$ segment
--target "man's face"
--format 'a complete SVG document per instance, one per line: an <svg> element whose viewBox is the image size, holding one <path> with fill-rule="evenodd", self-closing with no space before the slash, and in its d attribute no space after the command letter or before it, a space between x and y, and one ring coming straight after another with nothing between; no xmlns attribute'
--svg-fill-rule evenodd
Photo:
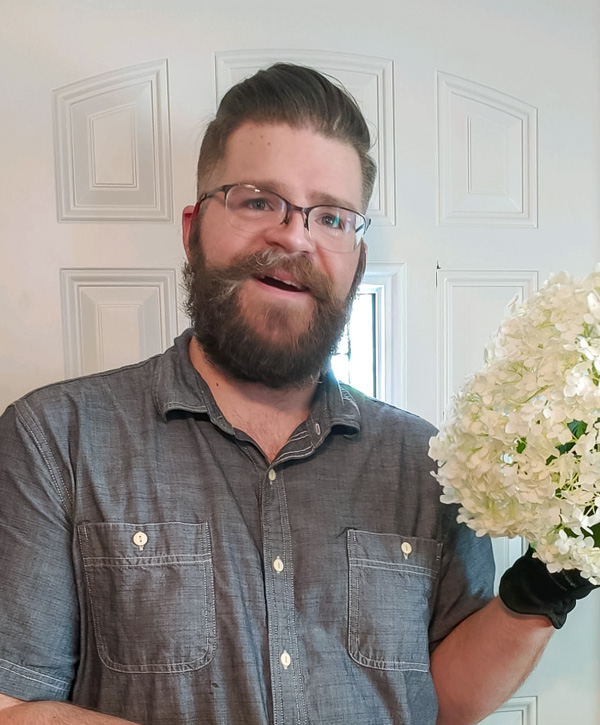
<svg viewBox="0 0 600 725"><path fill-rule="evenodd" d="M275 387L300 385L319 373L335 347L347 319L349 308L364 267L364 248L360 247L352 252L335 252L322 249L308 237L301 214L293 211L288 224L279 224L259 232L245 230L231 224L225 208L223 193L219 193L203 202L200 216L194 220L185 241L190 264L188 278L190 296L188 305L198 342L211 362L233 377ZM321 203L361 209L361 170L357 153L351 146L322 136L309 129L294 129L286 125L265 125L245 124L230 136L225 157L212 176L211 187L240 182L248 182L279 194L298 206L310 206Z"/></svg>

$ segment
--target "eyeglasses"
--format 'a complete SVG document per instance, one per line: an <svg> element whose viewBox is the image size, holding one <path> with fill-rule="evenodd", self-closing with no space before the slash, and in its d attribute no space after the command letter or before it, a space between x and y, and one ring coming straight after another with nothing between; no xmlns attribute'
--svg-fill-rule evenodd
<svg viewBox="0 0 600 725"><path fill-rule="evenodd" d="M310 207L301 207L293 204L274 192L258 189L253 184L243 183L225 185L203 194L198 201L198 205L219 193L223 192L227 217L231 225L243 231L259 232L280 224L288 224L292 211L299 211L303 216L305 228L311 240L322 248L337 252L351 252L358 246L370 224L371 220L358 212L348 208L326 205L318 205Z"/></svg>

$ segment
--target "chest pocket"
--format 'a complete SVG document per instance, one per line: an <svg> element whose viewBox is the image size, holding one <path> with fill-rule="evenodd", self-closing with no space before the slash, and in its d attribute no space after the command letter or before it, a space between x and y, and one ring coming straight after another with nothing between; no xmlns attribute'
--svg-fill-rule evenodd
<svg viewBox="0 0 600 725"><path fill-rule="evenodd" d="M360 665L385 670L415 670L425 672L429 670L428 632L432 586L437 575L441 553L441 544L431 540L392 534L380 534L350 529L347 533L349 564L349 614L348 647L350 656Z"/></svg>
<svg viewBox="0 0 600 725"><path fill-rule="evenodd" d="M213 569L209 528L208 523L155 523L140 525L125 523L84 523L77 526L98 653L104 665L114 670L131 673L166 673L183 672L201 668L212 660L216 645L216 625Z"/></svg>

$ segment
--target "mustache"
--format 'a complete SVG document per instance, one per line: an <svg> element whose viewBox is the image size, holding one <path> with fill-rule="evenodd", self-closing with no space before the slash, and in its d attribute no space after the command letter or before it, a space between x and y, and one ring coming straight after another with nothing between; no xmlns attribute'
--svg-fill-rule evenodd
<svg viewBox="0 0 600 725"><path fill-rule="evenodd" d="M331 300L334 296L333 284L323 273L319 271L307 257L300 255L290 255L270 249L240 255L232 260L230 264L222 268L212 268L211 273L214 279L219 282L223 289L228 288L229 293L240 286L242 282L251 277L275 274L279 271L284 271L290 274L296 282L308 289L312 296L319 300Z"/></svg>

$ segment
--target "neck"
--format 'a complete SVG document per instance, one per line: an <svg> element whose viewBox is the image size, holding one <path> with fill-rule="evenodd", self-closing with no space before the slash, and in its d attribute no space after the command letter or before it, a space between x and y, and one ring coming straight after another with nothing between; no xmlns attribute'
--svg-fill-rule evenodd
<svg viewBox="0 0 600 725"><path fill-rule="evenodd" d="M190 359L194 367L200 374L209 387L217 405L229 423L254 439L271 461L287 441L292 432L308 417L311 402L316 389L317 383L283 389L273 389L261 384L236 380L208 360L202 348L193 336L189 346Z"/></svg>

